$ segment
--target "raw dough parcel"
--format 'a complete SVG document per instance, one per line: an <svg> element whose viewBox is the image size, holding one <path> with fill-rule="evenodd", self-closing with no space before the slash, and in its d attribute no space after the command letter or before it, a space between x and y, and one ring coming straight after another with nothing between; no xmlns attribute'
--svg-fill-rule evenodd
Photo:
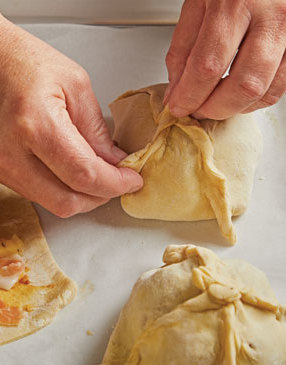
<svg viewBox="0 0 286 365"><path fill-rule="evenodd" d="M140 277L134 287L129 300L123 309L113 333L103 360L103 365L252 365L263 365L286 364L286 337L285 308L279 304L264 273L250 264L240 260L220 260L211 250L191 245L177 246L173 245L166 248L163 259L167 266L147 272Z"/></svg>
<svg viewBox="0 0 286 365"><path fill-rule="evenodd" d="M135 91L130 91L122 95L110 105L115 124L115 130L113 138L121 148L130 154L120 165L134 169L141 174L144 180L144 187L138 192L124 195L121 200L123 209L130 215L139 218L145 218L175 221L192 221L216 218L223 234L232 244L237 240L231 220L232 216L242 214L245 210L250 197L255 169L262 147L262 138L256 123L250 115L239 115L224 121L206 120L199 122L189 117L177 119L170 114L167 107L163 107L162 101L166 84L159 84Z"/></svg>

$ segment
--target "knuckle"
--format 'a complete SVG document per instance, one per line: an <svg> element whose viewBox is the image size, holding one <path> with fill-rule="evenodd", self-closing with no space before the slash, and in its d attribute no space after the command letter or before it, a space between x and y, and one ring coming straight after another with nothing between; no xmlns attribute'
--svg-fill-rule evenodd
<svg viewBox="0 0 286 365"><path fill-rule="evenodd" d="M255 101L261 99L264 95L266 91L266 88L262 80L258 78L254 77L250 77L238 83L238 93L244 98L248 100L253 100Z"/></svg>
<svg viewBox="0 0 286 365"><path fill-rule="evenodd" d="M82 167L77 167L76 171L78 171L73 179L72 188L78 191L82 191L86 189L91 186L95 186L97 178L96 169L84 166Z"/></svg>
<svg viewBox="0 0 286 365"><path fill-rule="evenodd" d="M165 58L165 60L167 67L172 67L175 63L176 65L177 58L178 58L176 53L175 53L173 49L170 49L167 54Z"/></svg>
<svg viewBox="0 0 286 365"><path fill-rule="evenodd" d="M93 124L93 129L92 131L93 135L96 139L96 141L102 141L106 143L110 143L112 145L108 128L104 120L105 119L99 118L97 117L96 119L95 117L96 123Z"/></svg>
<svg viewBox="0 0 286 365"><path fill-rule="evenodd" d="M176 51L175 47L171 47L167 54L165 58L166 65L169 73L169 81L174 78L183 71L184 68L186 63L184 57L180 56L181 51L180 50Z"/></svg>
<svg viewBox="0 0 286 365"><path fill-rule="evenodd" d="M276 104L280 99L283 96L281 95L275 95L268 93L266 93L262 99L260 101L261 105L263 105L265 107L271 106Z"/></svg>
<svg viewBox="0 0 286 365"><path fill-rule="evenodd" d="M11 120L10 129L14 136L23 140L27 140L34 139L38 134L39 130L38 126L40 121L39 114L39 107L35 107L33 100L34 99L27 96L16 96L10 106L10 107L14 109L10 111L10 115L12 114L13 116Z"/></svg>
<svg viewBox="0 0 286 365"><path fill-rule="evenodd" d="M34 113L35 107L33 101L34 100L33 96L28 93L24 94L14 95L13 99L10 105L11 108L14 114L18 116L26 116L31 115Z"/></svg>
<svg viewBox="0 0 286 365"><path fill-rule="evenodd" d="M68 218L80 212L80 205L79 200L76 194L75 193L71 193L67 196L65 196L65 198L60 200L54 208L52 212L57 216L61 218Z"/></svg>
<svg viewBox="0 0 286 365"><path fill-rule="evenodd" d="M14 131L13 131L15 136L19 136L22 140L30 141L28 140L34 140L36 135L37 135L36 130L37 128L35 124L33 119L28 117L17 117L15 120L14 127Z"/></svg>
<svg viewBox="0 0 286 365"><path fill-rule="evenodd" d="M192 62L191 67L199 78L203 80L207 81L219 78L222 76L225 70L225 66L224 66L223 62L216 57L212 56L209 56L205 57L198 57L191 61Z"/></svg>
<svg viewBox="0 0 286 365"><path fill-rule="evenodd" d="M87 72L83 67L79 66L78 66L74 72L74 78L75 82L78 86L87 87L88 84L89 86L90 81L89 76Z"/></svg>

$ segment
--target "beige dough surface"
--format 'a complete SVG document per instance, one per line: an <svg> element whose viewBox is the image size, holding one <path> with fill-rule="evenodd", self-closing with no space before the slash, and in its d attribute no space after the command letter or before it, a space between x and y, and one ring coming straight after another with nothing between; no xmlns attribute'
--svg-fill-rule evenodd
<svg viewBox="0 0 286 365"><path fill-rule="evenodd" d="M76 294L76 284L64 274L57 265L50 252L39 222L38 216L30 202L10 190L2 185L0 185L0 237L9 239L15 234L24 242L23 253L28 269L29 285L23 285L18 283L11 289L7 291L0 289L0 300L6 304L12 306L16 306L23 309L23 317L17 327L10 327L0 326L0 344L2 345L28 335L36 331L50 323L58 311L73 300Z"/></svg>
<svg viewBox="0 0 286 365"><path fill-rule="evenodd" d="M165 251L163 258L165 266L145 273L139 279L133 289L130 297L123 309L109 342L102 365L250 365L286 365L286 338L285 307L279 304L264 273L246 262L239 260L220 260L211 250L191 245L170 245Z"/></svg>
<svg viewBox="0 0 286 365"><path fill-rule="evenodd" d="M199 122L189 117L177 119L170 114L167 107L163 107L162 101L166 84L158 84L140 90L127 92L114 101L110 106L115 124L114 139L120 147L130 154L125 160L121 162L120 166L132 168L141 174L144 180L144 187L138 192L124 195L121 199L122 208L130 215L139 218L158 219L172 221L192 221L216 218L222 233L230 243L236 242L236 235L231 220L232 216L242 214L246 209L252 189L254 174L258 159L262 149L262 138L256 122L251 115L239 115L224 121L218 121L206 120Z"/></svg>

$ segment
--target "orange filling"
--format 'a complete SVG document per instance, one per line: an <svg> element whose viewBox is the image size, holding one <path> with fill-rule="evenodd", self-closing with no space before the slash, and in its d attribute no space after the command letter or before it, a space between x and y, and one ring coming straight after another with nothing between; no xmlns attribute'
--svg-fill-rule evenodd
<svg viewBox="0 0 286 365"><path fill-rule="evenodd" d="M27 273L31 270L25 266L25 260L21 255L24 243L15 235L10 240L4 239L0 239L0 278L9 280L9 277L18 278L18 281L10 288L6 290L4 286L0 290L0 326L17 326L22 318L24 311L29 312L31 311L41 303L42 296L45 295L45 291L47 291L54 286L53 284L42 286L36 286L30 285L30 281Z"/></svg>
<svg viewBox="0 0 286 365"><path fill-rule="evenodd" d="M19 323L22 317L23 313L21 309L17 307L13 306L7 306L1 299L0 301L0 325L3 326L17 326Z"/></svg>
<svg viewBox="0 0 286 365"><path fill-rule="evenodd" d="M23 275L19 280L10 290L6 290L0 289L0 326L17 326L23 316L23 312L30 312L40 305L38 300L41 300L42 296L50 290L54 288L55 284L50 284L43 286L34 286L30 284L29 279L27 275ZM7 316L10 316L15 320L9 321Z"/></svg>

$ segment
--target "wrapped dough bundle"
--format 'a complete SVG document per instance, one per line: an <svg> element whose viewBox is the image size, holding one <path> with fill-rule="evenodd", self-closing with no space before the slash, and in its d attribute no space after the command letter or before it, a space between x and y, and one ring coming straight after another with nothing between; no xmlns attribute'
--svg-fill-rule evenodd
<svg viewBox="0 0 286 365"><path fill-rule="evenodd" d="M231 220L232 216L242 214L245 210L250 197L255 169L262 147L262 137L256 123L250 115L239 115L224 121L206 120L199 122L189 117L177 119L169 113L168 108L164 108L162 102L166 84L158 84L140 90L127 92L121 96L110 105L115 124L115 130L113 138L121 148L130 154L119 166L132 168L141 174L144 180L144 187L138 192L122 196L121 202L123 209L130 215L134 217L175 221L191 221L211 219L216 218L223 234L232 244L237 240Z"/></svg>
<svg viewBox="0 0 286 365"><path fill-rule="evenodd" d="M240 260L221 260L210 250L192 245L174 246L167 246L163 259L166 265L160 268L143 274L136 283L129 299L122 311L107 348L102 365L238 365L263 365L286 364L286 338L285 307L280 306L264 273L250 264Z"/></svg>

